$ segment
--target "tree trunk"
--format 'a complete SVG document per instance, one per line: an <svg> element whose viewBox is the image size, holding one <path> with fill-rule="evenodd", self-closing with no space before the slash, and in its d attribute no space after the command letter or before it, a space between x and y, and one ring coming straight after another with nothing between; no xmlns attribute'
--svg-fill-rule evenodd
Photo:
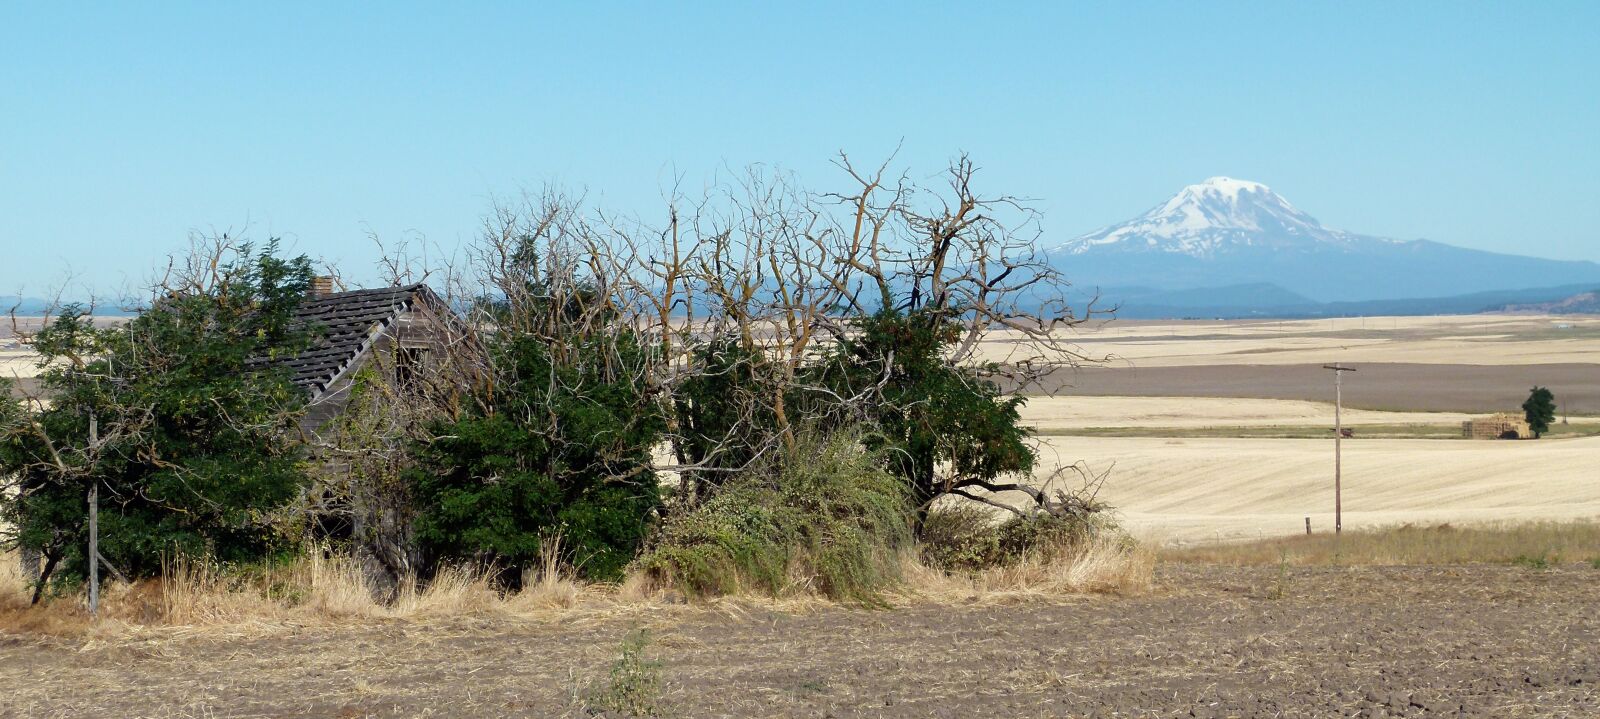
<svg viewBox="0 0 1600 719"><path fill-rule="evenodd" d="M931 452L913 451L913 458L910 462L912 497L913 505L916 509L913 518L913 536L920 538L933 502L940 492L935 485L936 479L934 460Z"/></svg>
<svg viewBox="0 0 1600 719"><path fill-rule="evenodd" d="M355 499L352 518L355 558L375 599L386 604L395 600L404 581L415 576L417 564L409 503L399 490L371 487L369 491L359 491Z"/></svg>
<svg viewBox="0 0 1600 719"><path fill-rule="evenodd" d="M60 551L46 552L44 565L34 586L34 590L30 604L36 605L41 601L44 589L61 557Z"/></svg>

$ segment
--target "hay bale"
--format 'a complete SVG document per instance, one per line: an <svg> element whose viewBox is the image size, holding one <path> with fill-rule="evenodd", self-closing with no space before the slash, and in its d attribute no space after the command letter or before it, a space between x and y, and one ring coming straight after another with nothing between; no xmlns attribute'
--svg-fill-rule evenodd
<svg viewBox="0 0 1600 719"><path fill-rule="evenodd" d="M1523 416L1511 413L1499 413L1485 417L1475 418L1463 423L1463 436L1470 439L1516 439L1532 437L1532 431Z"/></svg>

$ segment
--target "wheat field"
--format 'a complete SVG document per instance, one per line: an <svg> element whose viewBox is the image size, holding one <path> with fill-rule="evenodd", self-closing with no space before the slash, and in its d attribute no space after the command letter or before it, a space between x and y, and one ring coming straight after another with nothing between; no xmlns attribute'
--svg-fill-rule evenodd
<svg viewBox="0 0 1600 719"><path fill-rule="evenodd" d="M1557 363L1600 363L1600 316L1500 315L1465 315L1432 317L1383 317L1288 320L1180 321L1095 321L1075 328L1067 335L1088 359L1109 360L1109 366L1168 367L1231 365L1280 365L1375 362L1433 364L1526 365ZM1026 356L1013 335L997 332L981 349L986 360L1001 362Z"/></svg>
<svg viewBox="0 0 1600 719"><path fill-rule="evenodd" d="M1302 533L1308 515L1315 531L1332 530L1334 503L1334 442L1327 440L1275 439L1187 439L1152 437L1050 437L1044 442L1042 461L1048 467L1082 461L1094 470L1109 471L1099 497L1115 506L1131 530L1141 536L1175 544L1245 540ZM1370 439L1343 441L1343 519L1346 529L1412 523L1426 524L1537 520L1600 520L1600 437L1515 442Z"/></svg>

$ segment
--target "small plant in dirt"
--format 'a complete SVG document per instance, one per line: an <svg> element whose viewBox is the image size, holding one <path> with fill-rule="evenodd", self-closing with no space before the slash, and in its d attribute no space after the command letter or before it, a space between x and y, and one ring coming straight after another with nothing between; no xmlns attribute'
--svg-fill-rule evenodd
<svg viewBox="0 0 1600 719"><path fill-rule="evenodd" d="M628 634L621 643L620 656L613 662L605 676L584 692L584 705L590 714L609 713L630 717L654 717L661 716L662 662L645 657L645 652L651 642L649 631L641 629Z"/></svg>
<svg viewBox="0 0 1600 719"><path fill-rule="evenodd" d="M793 449L729 477L711 498L690 511L672 516L635 566L656 581L701 596L752 590L777 596L810 589L830 598L876 603L882 589L898 578L898 553L911 545L911 509L904 481L885 470L879 457L864 449L860 432L846 431L827 436L802 434Z"/></svg>
<svg viewBox="0 0 1600 719"><path fill-rule="evenodd" d="M1284 599L1287 595L1290 581L1288 553L1287 548L1279 548L1279 561L1277 567L1277 573L1273 587L1268 596L1274 600Z"/></svg>
<svg viewBox="0 0 1600 719"><path fill-rule="evenodd" d="M1549 568L1550 562L1545 556L1536 556L1520 555L1512 560L1513 565L1530 569L1539 570L1544 570Z"/></svg>
<svg viewBox="0 0 1600 719"><path fill-rule="evenodd" d="M1596 557L1589 560L1590 565L1595 569L1600 569L1600 557Z"/></svg>

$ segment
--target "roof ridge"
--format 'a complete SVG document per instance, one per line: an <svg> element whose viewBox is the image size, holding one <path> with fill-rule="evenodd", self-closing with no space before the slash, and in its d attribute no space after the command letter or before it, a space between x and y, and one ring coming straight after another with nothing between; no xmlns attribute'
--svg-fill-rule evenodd
<svg viewBox="0 0 1600 719"><path fill-rule="evenodd" d="M427 290L425 283L418 282L405 285L351 290L307 298L300 303L294 312L294 322L302 328L315 328L313 340L302 351L278 357L261 358L260 365L288 368L294 384L309 392L314 397L327 389L368 347L374 330L386 326L420 294Z"/></svg>

